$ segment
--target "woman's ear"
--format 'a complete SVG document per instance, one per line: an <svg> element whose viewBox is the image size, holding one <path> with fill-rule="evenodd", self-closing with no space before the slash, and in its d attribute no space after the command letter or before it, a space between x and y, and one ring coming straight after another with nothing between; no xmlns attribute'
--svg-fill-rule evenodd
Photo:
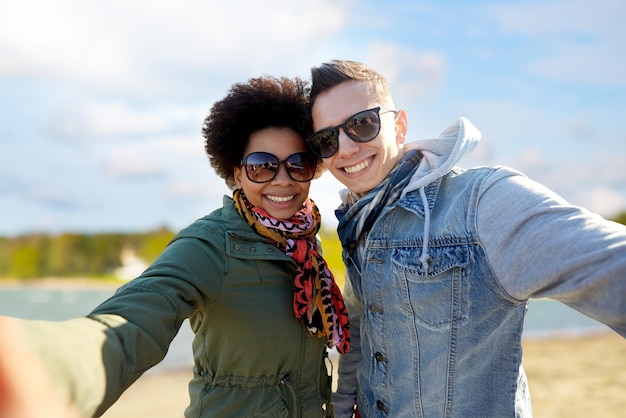
<svg viewBox="0 0 626 418"><path fill-rule="evenodd" d="M242 166L235 166L234 168L233 166L234 179L236 187L237 188L241 188L241 183L242 185L241 178L242 174L243 176L243 171Z"/></svg>

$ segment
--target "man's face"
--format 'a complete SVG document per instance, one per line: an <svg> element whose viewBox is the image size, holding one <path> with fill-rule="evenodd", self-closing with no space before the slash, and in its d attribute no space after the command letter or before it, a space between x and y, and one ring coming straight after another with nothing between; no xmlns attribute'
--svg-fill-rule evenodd
<svg viewBox="0 0 626 418"><path fill-rule="evenodd" d="M373 189L383 180L402 157L407 125L405 111L394 112L380 112L380 134L369 142L356 142L349 138L341 128L339 132L339 149L333 156L324 159L324 163L331 173L352 192L363 194ZM351 116L363 110L380 106L387 109L387 104L382 102L374 93L368 83L363 82L349 81L338 85L322 93L316 98L312 111L313 123L315 131L336 126L344 122Z"/></svg>

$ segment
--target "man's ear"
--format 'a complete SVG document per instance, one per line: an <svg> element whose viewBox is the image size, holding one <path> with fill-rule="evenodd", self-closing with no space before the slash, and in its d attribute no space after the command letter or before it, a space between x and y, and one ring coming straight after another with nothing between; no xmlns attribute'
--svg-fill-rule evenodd
<svg viewBox="0 0 626 418"><path fill-rule="evenodd" d="M405 110L401 109L397 111L395 118L396 140L397 144L401 144L405 142L407 134L408 128L408 122Z"/></svg>

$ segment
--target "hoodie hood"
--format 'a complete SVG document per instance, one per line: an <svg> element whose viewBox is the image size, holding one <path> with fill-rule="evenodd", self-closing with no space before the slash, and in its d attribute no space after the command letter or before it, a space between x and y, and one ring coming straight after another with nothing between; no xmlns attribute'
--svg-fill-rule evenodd
<svg viewBox="0 0 626 418"><path fill-rule="evenodd" d="M457 121L442 132L438 137L418 140L405 144L405 150L419 150L423 155L422 161L401 196L410 192L424 187L448 173L458 162L475 149L481 137L480 131L465 117L460 117Z"/></svg>
<svg viewBox="0 0 626 418"><path fill-rule="evenodd" d="M409 143L405 146L406 150L417 149L423 154L423 158L408 184L402 192L401 197L414 190L418 190L424 207L424 233L423 246L419 259L425 271L429 271L430 260L429 249L430 219L430 209L425 190L425 186L444 176L464 157L473 151L481 138L480 132L467 118L461 117L456 122L441 133L438 137L430 139L424 139Z"/></svg>

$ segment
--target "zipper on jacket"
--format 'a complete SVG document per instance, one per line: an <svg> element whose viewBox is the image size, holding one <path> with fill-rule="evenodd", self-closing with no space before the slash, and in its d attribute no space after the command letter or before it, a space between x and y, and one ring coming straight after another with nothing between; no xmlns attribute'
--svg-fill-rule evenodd
<svg viewBox="0 0 626 418"><path fill-rule="evenodd" d="M301 416L299 405L298 397L296 393L296 389L295 389L293 384L290 380L290 374L286 374L279 380L279 385L285 388L287 393L288 398L288 404L291 411L290 416L297 417Z"/></svg>
<svg viewBox="0 0 626 418"><path fill-rule="evenodd" d="M330 358L328 350L324 349L322 361L324 365L323 369L322 367L323 375L321 377L325 380L326 386L323 393L325 403L324 418L331 418L335 416L334 411L334 407L332 403L332 392L333 364Z"/></svg>

